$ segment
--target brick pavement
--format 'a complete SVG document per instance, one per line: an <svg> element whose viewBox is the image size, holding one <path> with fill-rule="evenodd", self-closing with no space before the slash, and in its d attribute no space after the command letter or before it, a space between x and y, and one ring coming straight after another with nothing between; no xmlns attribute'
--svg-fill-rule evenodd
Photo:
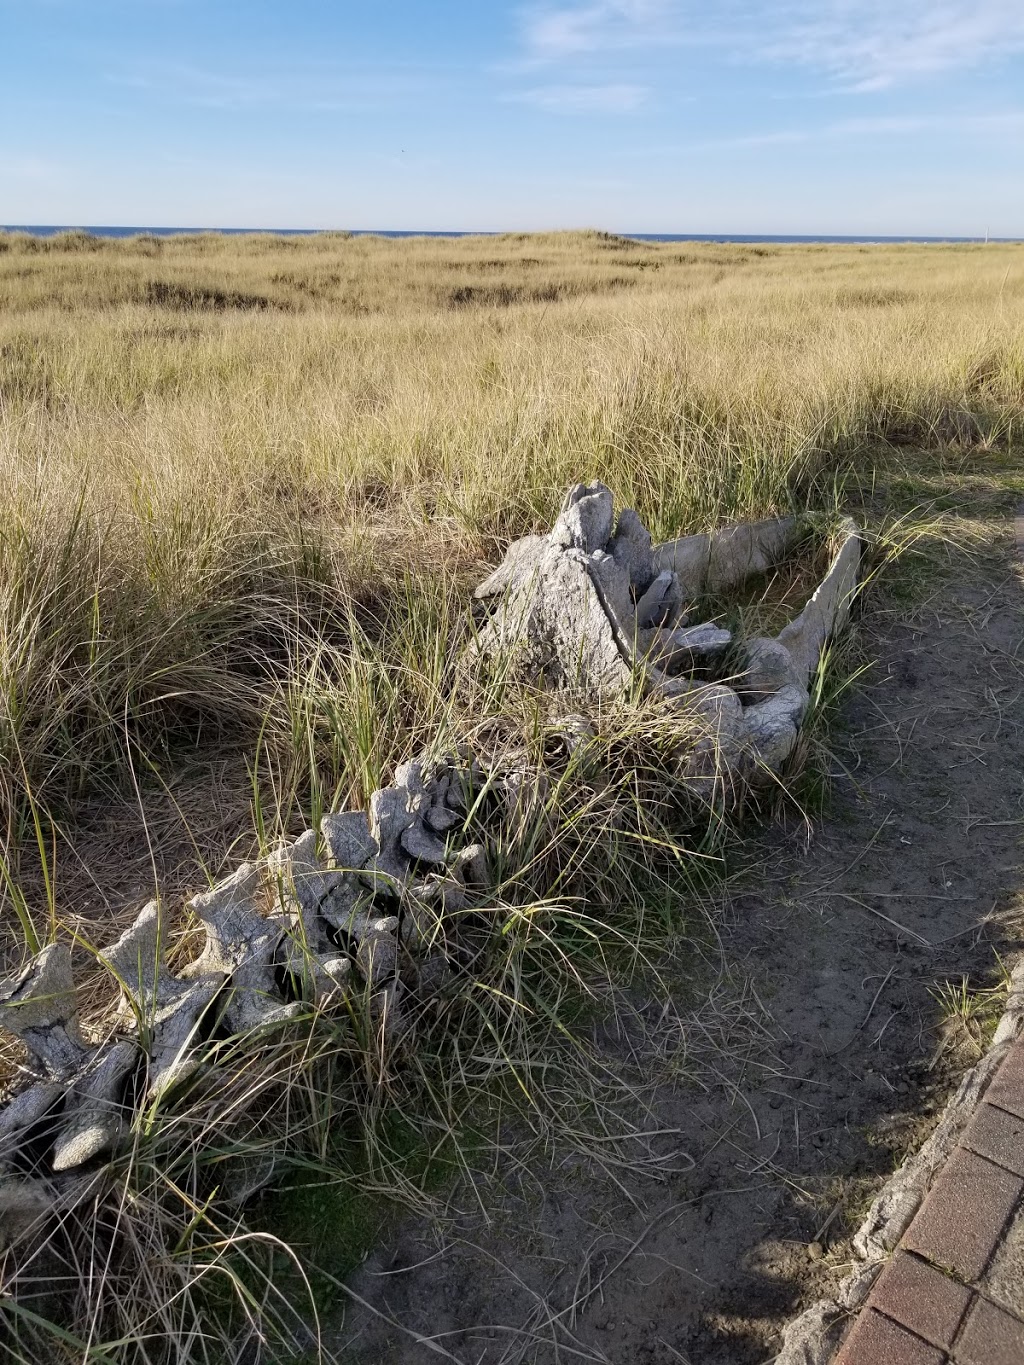
<svg viewBox="0 0 1024 1365"><path fill-rule="evenodd" d="M1024 1239L1024 1042L1023 1038L1013 1045L959 1143L951 1154L892 1258L884 1267L836 1359L836 1365L1024 1365L1024 1277L1018 1268Z"/></svg>

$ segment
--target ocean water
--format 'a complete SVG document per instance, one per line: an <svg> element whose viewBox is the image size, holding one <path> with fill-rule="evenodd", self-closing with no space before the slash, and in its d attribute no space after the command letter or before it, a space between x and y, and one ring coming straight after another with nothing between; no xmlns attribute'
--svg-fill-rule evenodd
<svg viewBox="0 0 1024 1365"><path fill-rule="evenodd" d="M987 240L981 237L937 236L842 235L817 234L797 235L714 233L637 233L619 234L636 240L654 242L706 242L752 244L838 244L973 243ZM294 236L314 235L320 229L295 229L123 226L86 226L75 229L70 225L0 225L0 231L29 233L39 236L49 236L71 230L81 230L93 235L114 238L128 237L144 233L161 237L206 232L234 235L254 233ZM371 230L365 229L351 232L356 236L373 235L399 239L415 237L454 238L476 235L500 235L492 232L480 233L460 230L442 231ZM1004 242L1017 240L1000 238L991 240Z"/></svg>

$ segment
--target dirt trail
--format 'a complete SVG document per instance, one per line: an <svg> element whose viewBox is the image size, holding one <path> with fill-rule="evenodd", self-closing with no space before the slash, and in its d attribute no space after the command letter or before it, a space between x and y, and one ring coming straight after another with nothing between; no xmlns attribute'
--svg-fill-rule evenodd
<svg viewBox="0 0 1024 1365"><path fill-rule="evenodd" d="M706 1001L649 1055L650 1079L661 1080L649 1126L675 1132L650 1141L649 1150L688 1153L694 1166L657 1183L623 1167L616 1183L575 1157L529 1173L511 1166L473 1191L457 1190L444 1217L410 1220L350 1281L357 1292L404 1331L361 1309L351 1310L329 1344L347 1361L412 1364L440 1358L408 1333L419 1333L460 1361L480 1365L589 1360L656 1365L749 1365L771 1359L788 1318L843 1274L850 1235L875 1191L909 1148L922 1140L958 1074L979 1056L970 1024L940 1027L943 1011L932 992L946 979L991 985L997 976L996 951L1010 962L1022 943L1024 863L1024 584L1009 528L982 563L959 557L909 618L893 607L869 613L860 629L876 668L844 707L835 796L808 850L803 829L765 831L758 870L733 883L716 919L726 968ZM618 1066L637 1040L609 1025L599 1040L609 1065ZM662 1079L674 1067L688 1078L674 1086Z"/></svg>

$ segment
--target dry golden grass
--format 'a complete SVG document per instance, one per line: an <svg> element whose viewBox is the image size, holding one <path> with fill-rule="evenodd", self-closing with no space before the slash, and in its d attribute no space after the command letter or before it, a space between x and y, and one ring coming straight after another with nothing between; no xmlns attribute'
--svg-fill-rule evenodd
<svg viewBox="0 0 1024 1365"><path fill-rule="evenodd" d="M438 689L416 683L463 612L465 576L508 538L549 522L569 481L601 477L661 535L805 503L828 506L843 470L878 441L999 443L1011 433L1024 405L1024 249L1010 246L800 247L649 244L578 233L441 240L200 236L116 241L0 235L0 750L0 812L11 844L24 843L29 798L58 813L80 793L175 769L183 746L231 745L300 755L304 783L326 753L325 792L362 796L366 782L437 716ZM316 698L316 739L309 745L309 696Z"/></svg>

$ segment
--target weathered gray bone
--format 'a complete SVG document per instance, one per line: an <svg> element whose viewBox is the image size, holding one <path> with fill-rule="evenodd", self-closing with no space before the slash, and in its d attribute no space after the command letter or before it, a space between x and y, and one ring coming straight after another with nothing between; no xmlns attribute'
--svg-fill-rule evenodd
<svg viewBox="0 0 1024 1365"><path fill-rule="evenodd" d="M278 947L277 965L296 986L303 999L318 1005L348 988L351 975L351 959L332 950L327 938L326 925L336 922L350 903L351 880L339 871L324 869L316 852L317 833L310 829L292 843L275 850L269 858L270 871L277 879L282 911L272 922L281 926L283 935Z"/></svg>
<svg viewBox="0 0 1024 1365"><path fill-rule="evenodd" d="M124 1039L105 1049L101 1049L68 1091L61 1123L53 1148L52 1165L57 1173L74 1169L113 1148L130 1116L130 1111L122 1101L126 1079L139 1058L138 1043L133 1039Z"/></svg>
<svg viewBox="0 0 1024 1365"><path fill-rule="evenodd" d="M748 701L757 702L765 700L787 686L800 685L807 680L805 674L802 678L789 650L780 640L763 637L755 637L746 643L747 662L743 673L737 681L737 688Z"/></svg>
<svg viewBox="0 0 1024 1365"><path fill-rule="evenodd" d="M708 624L658 632L651 650L652 661L664 669L682 666L690 668L719 659L732 644L732 635L730 631Z"/></svg>
<svg viewBox="0 0 1024 1365"><path fill-rule="evenodd" d="M605 549L612 534L613 520L613 499L611 491L603 483L595 482L589 485L575 485L569 490L550 536L552 542L561 546L578 549L588 553Z"/></svg>
<svg viewBox="0 0 1024 1365"><path fill-rule="evenodd" d="M761 772L778 774L795 747L800 726L809 704L809 695L804 688L794 685L783 688L776 694L746 709L744 716L744 739L754 767L748 776L754 781Z"/></svg>
<svg viewBox="0 0 1024 1365"><path fill-rule="evenodd" d="M805 683L816 668L827 639L838 632L847 621L857 590L862 549L859 529L852 519L845 518L840 527L840 543L826 576L799 616L779 633L778 642L787 648L792 658L800 682Z"/></svg>
<svg viewBox="0 0 1024 1365"><path fill-rule="evenodd" d="M661 627L672 628L676 623L684 599L677 575L673 571L666 569L658 573L636 605L636 623L638 628Z"/></svg>
<svg viewBox="0 0 1024 1365"><path fill-rule="evenodd" d="M160 905L155 900L148 903L117 942L98 955L117 978L134 1012L148 1056L147 1100L154 1100L193 1075L202 1061L195 1049L203 1019L227 979L222 971L211 971L184 982L173 976L165 961Z"/></svg>
<svg viewBox="0 0 1024 1365"><path fill-rule="evenodd" d="M0 1114L0 1176L7 1164L19 1150L26 1135L51 1112L66 1093L65 1085L56 1081L44 1081L35 1083L12 1098Z"/></svg>
<svg viewBox="0 0 1024 1365"><path fill-rule="evenodd" d="M359 936L356 958L357 964L364 979L371 987L377 987L393 980L397 972L398 958L398 938L399 920L395 917L383 917L367 923Z"/></svg>
<svg viewBox="0 0 1024 1365"><path fill-rule="evenodd" d="M362 868L379 852L376 840L370 832L367 812L340 812L325 814L322 819L321 828L328 852L337 867L344 870L357 870Z"/></svg>
<svg viewBox="0 0 1024 1365"><path fill-rule="evenodd" d="M317 835L315 830L308 830L292 843L281 846L272 853L268 861L271 874L277 878L280 891L288 909L292 909L299 917L306 940L312 950L318 951L321 945L322 931L318 918L321 906L332 894L341 880L343 873L324 869L316 852Z"/></svg>
<svg viewBox="0 0 1024 1365"><path fill-rule="evenodd" d="M615 562L627 573L630 585L635 594L642 595L650 585L656 574L651 536L634 510L627 508L620 512L613 537L608 548Z"/></svg>
<svg viewBox="0 0 1024 1365"><path fill-rule="evenodd" d="M45 947L27 965L17 977L0 984L0 1023L23 1041L27 1048L43 1065L48 1074L57 1079L67 1079L82 1065L87 1055L87 1048L78 1028L76 992L73 979L70 949L64 944L53 943Z"/></svg>
<svg viewBox="0 0 1024 1365"><path fill-rule="evenodd" d="M632 666L625 652L625 644L605 609L585 556L580 550L566 549L548 540L525 562L521 562L500 605L470 647L474 656L502 660L502 664L550 686L577 689L609 698L620 697L632 683Z"/></svg>
<svg viewBox="0 0 1024 1365"><path fill-rule="evenodd" d="M405 854L416 864L438 867L444 867L447 861L447 852L445 843L421 824L417 822L404 829L400 837L400 843Z"/></svg>
<svg viewBox="0 0 1024 1365"><path fill-rule="evenodd" d="M277 983L278 950L283 936L282 927L261 915L252 903L259 884L259 869L253 864L243 864L233 876L211 891L195 897L188 903L207 928L207 939L202 955L180 974L194 980L216 972L229 978L225 991L224 1020L233 1033L243 1033L280 1023L295 1016L301 1008L298 1003L282 1003Z"/></svg>
<svg viewBox="0 0 1024 1365"><path fill-rule="evenodd" d="M698 597L708 592L719 592L740 584L747 578L767 571L782 558L799 533L799 523L794 516L728 526L709 535L703 534L686 537L660 545L654 550L654 564L658 571L670 569L676 573L686 598Z"/></svg>
<svg viewBox="0 0 1024 1365"><path fill-rule="evenodd" d="M111 1148L121 1128L120 1097L123 1081L137 1058L137 1042L126 1039L108 1048L95 1049L86 1044L79 1031L70 950L64 944L52 944L43 949L17 978L0 989L4 1025L18 1036L42 1063L52 1083L31 1088L7 1116L2 1133L8 1153L16 1150L20 1138L52 1108L54 1112L53 1169L68 1170ZM64 1098L59 1114L56 1110L62 1093Z"/></svg>
<svg viewBox="0 0 1024 1365"><path fill-rule="evenodd" d="M380 852L365 865L362 875L363 882L375 890L390 890L397 893L411 877L410 861L404 852L401 842L402 834L417 821L417 812L410 808L410 794L405 787L393 786L375 791L370 798L370 831Z"/></svg>

